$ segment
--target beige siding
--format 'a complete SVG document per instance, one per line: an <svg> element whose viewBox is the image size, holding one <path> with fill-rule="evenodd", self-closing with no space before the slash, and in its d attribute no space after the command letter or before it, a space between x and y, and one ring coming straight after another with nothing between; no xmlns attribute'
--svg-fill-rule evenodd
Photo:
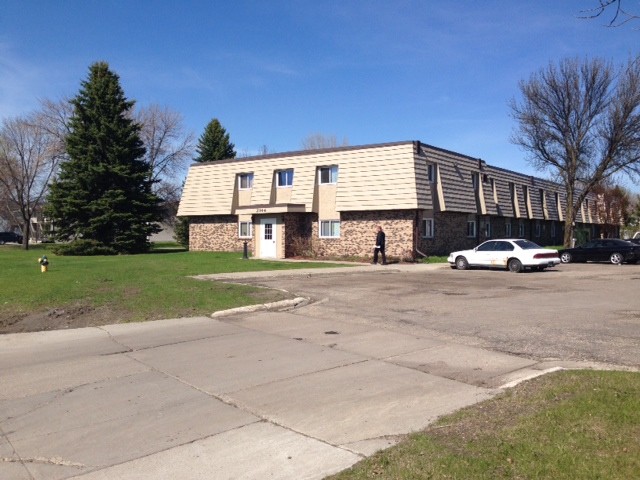
<svg viewBox="0 0 640 480"><path fill-rule="evenodd" d="M179 208L178 215L183 216L232 214L232 203L234 199L234 193L236 178L236 169L229 168L227 164L216 166L212 164L205 164L191 167L188 173Z"/></svg>
<svg viewBox="0 0 640 480"><path fill-rule="evenodd" d="M397 145L359 151L349 151L335 163L339 165L339 173L336 198L336 210L343 211L386 210L417 208L416 178L414 164L413 143L407 143L401 145Z"/></svg>
<svg viewBox="0 0 640 480"><path fill-rule="evenodd" d="M318 214L318 218L321 220L340 220L340 215L336 209L336 195L337 185L320 185L315 188L317 188L317 198L318 200L316 210Z"/></svg>
<svg viewBox="0 0 640 480"><path fill-rule="evenodd" d="M307 212L312 211L317 177L317 167L337 165L339 169L335 203L336 211L353 210L386 210L417 208L416 177L412 141L403 143L373 147L339 149L325 152L303 152L293 155L289 154L229 160L191 166L185 185L178 216L216 215L233 214L236 205L245 206L247 193L243 193L242 201L238 202L236 186L236 174L253 172L254 178L249 205L264 205L278 203L304 204ZM291 189L276 189L274 172L290 168L294 170L293 185Z"/></svg>

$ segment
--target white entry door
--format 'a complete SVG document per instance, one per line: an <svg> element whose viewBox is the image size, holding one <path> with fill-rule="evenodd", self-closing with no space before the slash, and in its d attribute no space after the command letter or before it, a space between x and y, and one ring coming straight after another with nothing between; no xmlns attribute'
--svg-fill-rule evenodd
<svg viewBox="0 0 640 480"><path fill-rule="evenodd" d="M276 218L260 218L260 232L261 230L260 247L260 258L276 258L277 254L276 229Z"/></svg>

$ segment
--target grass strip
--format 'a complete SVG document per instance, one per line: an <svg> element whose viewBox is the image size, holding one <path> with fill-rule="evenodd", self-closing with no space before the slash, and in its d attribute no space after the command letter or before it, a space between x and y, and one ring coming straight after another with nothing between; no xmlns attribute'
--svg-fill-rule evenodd
<svg viewBox="0 0 640 480"><path fill-rule="evenodd" d="M93 308L106 306L120 318L113 321L136 321L210 314L215 311L235 307L261 303L265 294L264 289L192 279L188 276L204 274L308 268L335 267L340 265L311 262L297 263L256 260L242 260L242 253L216 252L188 252L167 243L152 253L139 255L81 257L77 256L55 256L46 245L37 245L24 252L19 246L3 246L0 251L0 320L13 316L45 311L81 304ZM41 273L38 259L46 254L49 260L49 272Z"/></svg>
<svg viewBox="0 0 640 480"><path fill-rule="evenodd" d="M563 371L528 381L489 400L442 418L424 431L410 435L405 441L389 449L379 452L349 469L330 478L334 480L385 479L403 480L407 479L535 479L572 480L589 479L626 480L640 477L640 373L601 371Z"/></svg>

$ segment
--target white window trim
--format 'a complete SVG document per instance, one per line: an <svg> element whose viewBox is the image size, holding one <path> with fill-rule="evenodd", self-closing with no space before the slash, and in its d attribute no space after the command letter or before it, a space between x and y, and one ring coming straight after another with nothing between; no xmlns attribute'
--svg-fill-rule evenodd
<svg viewBox="0 0 640 480"><path fill-rule="evenodd" d="M434 238L434 219L432 218L425 218L427 219L423 219L423 230L422 237L425 238ZM428 229L426 224L430 224L430 228ZM430 234L427 233L430 232Z"/></svg>
<svg viewBox="0 0 640 480"><path fill-rule="evenodd" d="M248 221L240 221L238 225L238 232L239 238L253 238L253 227L252 222ZM242 232L242 225L244 224L248 224L249 230L249 234L248 236L244 235L243 237Z"/></svg>
<svg viewBox="0 0 640 480"><path fill-rule="evenodd" d="M239 190L252 190L253 180L253 173L244 173L238 175L238 186ZM242 180L243 178L247 178L250 185L250 186L246 187L242 187Z"/></svg>
<svg viewBox="0 0 640 480"><path fill-rule="evenodd" d="M340 220L320 220L319 223L319 229L318 233L320 238L340 238ZM330 225L330 230L332 233L334 232L333 225L336 224L338 225L338 235L323 235L323 227L322 229L323 224L327 224L328 222Z"/></svg>
<svg viewBox="0 0 640 480"><path fill-rule="evenodd" d="M337 184L338 178L338 166L336 165L331 165L333 166L329 166L319 167L318 172L318 184L321 185L333 185ZM326 182L322 182L322 171L325 170L330 170L329 174L330 178L330 179L334 176L333 174L335 168L335 180L333 181Z"/></svg>
<svg viewBox="0 0 640 480"><path fill-rule="evenodd" d="M276 171L276 179L277 187L280 188L291 188L293 184L293 175L294 169L282 169L284 170L280 170ZM291 184L283 185L280 184L280 173L285 172L289 172L289 170L292 174L291 175Z"/></svg>

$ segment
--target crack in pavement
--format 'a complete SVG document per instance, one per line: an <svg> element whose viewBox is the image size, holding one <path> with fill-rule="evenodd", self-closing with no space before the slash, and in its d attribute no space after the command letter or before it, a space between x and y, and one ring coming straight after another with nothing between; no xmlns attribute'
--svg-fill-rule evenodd
<svg viewBox="0 0 640 480"><path fill-rule="evenodd" d="M51 465L60 466L66 466L76 468L85 468L86 465L77 462L73 462L65 460L59 457L48 458L40 457L19 457L14 458L0 457L0 462L11 463L34 463Z"/></svg>

